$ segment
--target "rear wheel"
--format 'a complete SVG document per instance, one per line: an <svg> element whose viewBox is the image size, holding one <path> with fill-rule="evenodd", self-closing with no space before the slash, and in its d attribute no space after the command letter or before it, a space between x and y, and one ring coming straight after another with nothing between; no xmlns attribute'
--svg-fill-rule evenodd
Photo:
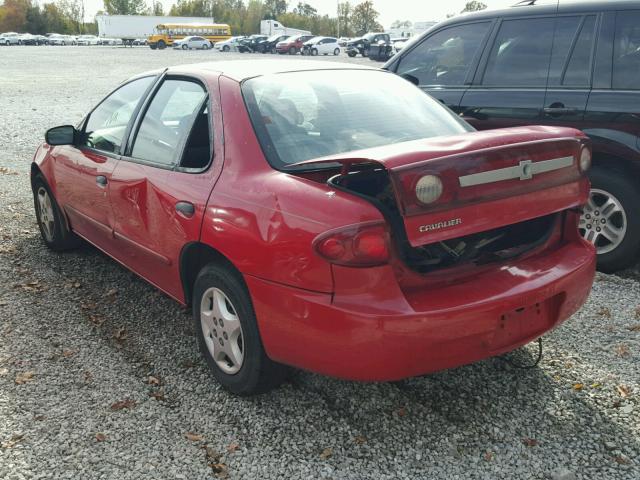
<svg viewBox="0 0 640 480"><path fill-rule="evenodd" d="M337 56L340 54L340 49L338 48L336 48L333 53L336 57Z"/></svg>
<svg viewBox="0 0 640 480"><path fill-rule="evenodd" d="M68 229L66 222L56 201L44 179L39 173L34 178L32 186L34 198L34 204L37 222L41 233L42 238L47 247L55 251L62 251L74 248L78 246L80 242L79 238Z"/></svg>
<svg viewBox="0 0 640 480"><path fill-rule="evenodd" d="M181 48L184 50L187 50L189 48L187 44L183 44Z"/></svg>
<svg viewBox="0 0 640 480"><path fill-rule="evenodd" d="M288 54L289 53L291 55L295 55L297 53L297 49L295 47L291 47L290 46Z"/></svg>
<svg viewBox="0 0 640 480"><path fill-rule="evenodd" d="M157 45L153 44L152 44L150 45L149 45L152 50L156 50L158 48Z"/></svg>
<svg viewBox="0 0 640 480"><path fill-rule="evenodd" d="M233 393L240 395L250 395L265 392L277 386L285 379L289 369L272 361L267 357L262 344L250 296L240 274L230 268L215 264L209 264L202 269L195 282L193 297L193 315L200 349L214 376L222 386Z"/></svg>
<svg viewBox="0 0 640 480"><path fill-rule="evenodd" d="M202 48L204 49L202 50L207 50L209 49L209 45L205 43Z"/></svg>
<svg viewBox="0 0 640 480"><path fill-rule="evenodd" d="M311 55L313 56L317 56L318 54L318 50L316 48L312 48L314 49L311 49Z"/></svg>
<svg viewBox="0 0 640 480"><path fill-rule="evenodd" d="M640 214L637 209L640 204L640 190L629 181L629 176L617 171L605 168L601 166L596 166L590 171L591 189L589 201L583 210L579 226L582 236L594 245L598 254L598 267L601 271L610 273L632 266L637 257L640 243Z"/></svg>
<svg viewBox="0 0 640 480"><path fill-rule="evenodd" d="M230 51L230 47L228 45L224 45L222 49L224 52L228 52Z"/></svg>
<svg viewBox="0 0 640 480"><path fill-rule="evenodd" d="M347 53L350 58L354 58L356 56L356 52L352 51L348 51Z"/></svg>

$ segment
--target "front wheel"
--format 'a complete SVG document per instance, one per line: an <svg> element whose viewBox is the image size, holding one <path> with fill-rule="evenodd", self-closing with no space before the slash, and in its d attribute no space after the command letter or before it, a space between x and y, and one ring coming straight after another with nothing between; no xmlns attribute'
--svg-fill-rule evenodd
<svg viewBox="0 0 640 480"><path fill-rule="evenodd" d="M279 385L286 377L289 368L274 362L267 357L262 344L252 303L249 293L240 274L227 267L215 264L209 264L202 269L195 282L193 297L193 314L199 347L214 376L223 387L236 395L251 395L265 392Z"/></svg>
<svg viewBox="0 0 640 480"><path fill-rule="evenodd" d="M181 48L184 50L187 50L189 48L188 45L184 44L183 44Z"/></svg>
<svg viewBox="0 0 640 480"><path fill-rule="evenodd" d="M228 52L230 51L230 47L228 45L224 45L226 46L223 46L222 50L224 51L222 52Z"/></svg>
<svg viewBox="0 0 640 480"><path fill-rule="evenodd" d="M591 188L589 200L580 219L580 232L584 238L595 246L598 256L598 269L604 272L611 273L631 266L635 263L640 247L640 214L637 207L640 203L640 190L628 179L633 178L617 171L597 165L590 171Z"/></svg>
<svg viewBox="0 0 640 480"><path fill-rule="evenodd" d="M166 44L163 40L159 40L157 44L157 48L161 50L165 49L167 45Z"/></svg>
<svg viewBox="0 0 640 480"><path fill-rule="evenodd" d="M79 238L68 229L66 222L57 203L43 177L39 174L34 177L32 186L34 198L34 203L36 218L42 238L46 246L52 250L57 251L62 251L71 249L77 247L80 242Z"/></svg>
<svg viewBox="0 0 640 480"><path fill-rule="evenodd" d="M318 50L315 48L314 47L311 51L311 55L313 56L317 56L318 54Z"/></svg>
<svg viewBox="0 0 640 480"><path fill-rule="evenodd" d="M350 58L354 58L356 56L356 52L352 51L348 51L347 53Z"/></svg>
<svg viewBox="0 0 640 480"><path fill-rule="evenodd" d="M333 56L338 56L340 53L340 49L338 48L336 48L333 53L335 55Z"/></svg>
<svg viewBox="0 0 640 480"><path fill-rule="evenodd" d="M209 49L209 45L207 44L203 44L203 50L207 50Z"/></svg>
<svg viewBox="0 0 640 480"><path fill-rule="evenodd" d="M288 54L289 53L291 55L295 55L297 53L297 49L295 47L291 47L290 46Z"/></svg>

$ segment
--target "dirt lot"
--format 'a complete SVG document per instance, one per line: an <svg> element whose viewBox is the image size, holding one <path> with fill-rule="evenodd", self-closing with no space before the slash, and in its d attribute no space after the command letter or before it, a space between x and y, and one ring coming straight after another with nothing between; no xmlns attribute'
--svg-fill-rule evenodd
<svg viewBox="0 0 640 480"><path fill-rule="evenodd" d="M0 247L0 479L55 478L152 479L263 478L395 479L399 478L514 479L640 479L640 284L635 274L598 275L589 303L576 315L544 339L544 361L531 370L514 369L502 359L491 359L477 364L399 383L365 384L346 382L301 372L276 392L252 399L234 398L216 386L199 357L188 312L88 245L65 255L45 251L35 224L27 171L34 151L49 126L77 122L86 111L119 82L137 72L172 64L247 57L248 55L102 47L0 47ZM532 361L533 348L515 354L520 361ZM253 55L257 62L280 57Z"/></svg>

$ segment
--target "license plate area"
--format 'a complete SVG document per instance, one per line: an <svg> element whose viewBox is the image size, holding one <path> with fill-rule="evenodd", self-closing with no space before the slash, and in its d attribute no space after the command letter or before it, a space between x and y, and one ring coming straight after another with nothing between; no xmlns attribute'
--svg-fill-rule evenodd
<svg viewBox="0 0 640 480"><path fill-rule="evenodd" d="M555 320L559 298L557 296L529 306L524 306L502 314L498 320L496 328L491 344L492 350L498 350L511 345L516 344L528 338L537 336L550 328L553 324Z"/></svg>

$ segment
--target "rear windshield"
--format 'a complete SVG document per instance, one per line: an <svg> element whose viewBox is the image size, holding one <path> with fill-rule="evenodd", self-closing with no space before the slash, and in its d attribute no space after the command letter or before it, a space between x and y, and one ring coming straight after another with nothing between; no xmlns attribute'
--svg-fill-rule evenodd
<svg viewBox="0 0 640 480"><path fill-rule="evenodd" d="M301 161L358 150L425 138L458 134L473 129L444 106L406 80L386 72L370 70L326 70L275 74L258 77L245 81L242 88L249 115L266 158L274 168L281 169Z"/></svg>

